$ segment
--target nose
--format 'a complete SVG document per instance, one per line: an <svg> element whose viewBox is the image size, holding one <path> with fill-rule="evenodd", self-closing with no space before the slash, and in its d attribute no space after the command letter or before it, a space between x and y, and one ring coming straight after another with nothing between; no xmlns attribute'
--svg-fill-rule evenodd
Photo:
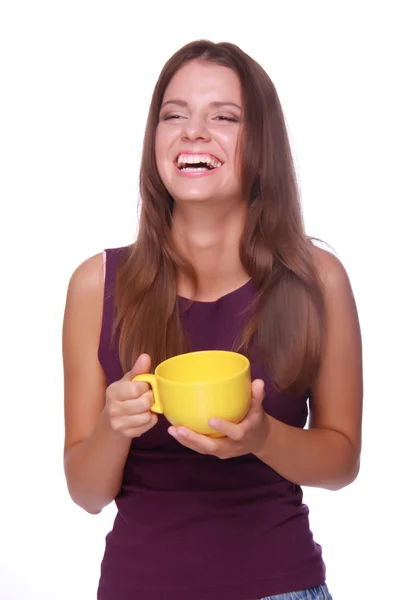
<svg viewBox="0 0 400 600"><path fill-rule="evenodd" d="M184 127L183 125L182 138L185 140L192 141L201 139L206 140L210 140L210 134L207 125L205 121L202 117L191 116L183 121Z"/></svg>

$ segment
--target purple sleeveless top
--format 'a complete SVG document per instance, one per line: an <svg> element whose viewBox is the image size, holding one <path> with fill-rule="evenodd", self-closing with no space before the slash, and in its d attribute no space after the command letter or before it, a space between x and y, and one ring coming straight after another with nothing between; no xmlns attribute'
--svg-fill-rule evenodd
<svg viewBox="0 0 400 600"><path fill-rule="evenodd" d="M285 479L253 455L248 455L226 460L199 454L183 447L167 433L168 422L161 415L157 425L132 443L125 467L121 489L116 499L118 511L112 531L107 535L97 600L245 600L305 589L325 582L325 571L320 546L315 543L309 528L308 509L302 502L301 488ZM208 349L232 350L243 321L242 313L254 296L255 289L251 281L214 302L195 302L181 317L193 351ZM107 385L121 378L123 374L117 352L110 339L113 315L113 298L117 266L125 248L107 250L103 322L99 350L99 358L107 378ZM251 376L264 379L266 392L263 409L274 417L290 425L303 428L307 418L307 396L288 397L276 392L256 358L251 357ZM184 308L187 301L178 297L179 304Z"/></svg>

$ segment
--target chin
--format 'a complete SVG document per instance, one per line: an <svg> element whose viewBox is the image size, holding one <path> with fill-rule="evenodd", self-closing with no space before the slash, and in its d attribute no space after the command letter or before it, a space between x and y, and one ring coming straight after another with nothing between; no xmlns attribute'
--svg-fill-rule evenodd
<svg viewBox="0 0 400 600"><path fill-rule="evenodd" d="M214 201L216 200L216 196L214 195L192 193L194 194L188 194L183 197L180 195L173 195L174 199L177 204L181 204L191 202L202 202L202 203Z"/></svg>
<svg viewBox="0 0 400 600"><path fill-rule="evenodd" d="M217 191L208 190L204 189L191 189L184 186L179 186L177 190L177 186L171 186L167 188L171 196L174 198L175 202L181 203L182 202L204 202L214 200L220 195Z"/></svg>

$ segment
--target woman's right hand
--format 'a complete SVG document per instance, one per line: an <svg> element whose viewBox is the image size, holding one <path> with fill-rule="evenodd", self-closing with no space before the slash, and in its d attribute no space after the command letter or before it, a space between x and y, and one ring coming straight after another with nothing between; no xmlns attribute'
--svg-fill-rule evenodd
<svg viewBox="0 0 400 600"><path fill-rule="evenodd" d="M142 354L138 358L133 368L120 380L111 384L106 391L106 410L112 429L123 436L129 438L135 438L139 437L156 425L158 418L156 414L151 412L150 409L154 401L153 393L150 387L147 383L138 381L134 383L132 380L136 375L150 372L151 364L151 358L146 354Z"/></svg>

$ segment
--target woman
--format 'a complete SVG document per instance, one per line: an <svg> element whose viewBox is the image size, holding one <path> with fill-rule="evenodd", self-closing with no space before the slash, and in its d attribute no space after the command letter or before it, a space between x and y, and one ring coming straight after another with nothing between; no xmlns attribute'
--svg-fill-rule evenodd
<svg viewBox="0 0 400 600"><path fill-rule="evenodd" d="M148 118L141 169L142 207L138 240L130 247L106 251L85 261L72 276L67 297L63 336L66 429L65 468L70 494L76 503L93 515L115 499L119 514L107 538L98 593L99 600L224 600L329 598L321 549L310 533L307 508L302 502L302 484L336 490L351 483L358 474L361 440L362 384L361 343L356 307L345 269L333 255L314 246L304 233L291 155L281 107L274 86L262 68L235 45L197 41L182 48L166 64L155 87ZM248 414L239 425L211 419L210 424L225 437L215 439L173 426L150 411L154 396L146 383L131 381L135 375L148 372L168 356L204 349L236 350L247 355L252 363L252 403ZM309 428L304 430L309 410Z"/></svg>

